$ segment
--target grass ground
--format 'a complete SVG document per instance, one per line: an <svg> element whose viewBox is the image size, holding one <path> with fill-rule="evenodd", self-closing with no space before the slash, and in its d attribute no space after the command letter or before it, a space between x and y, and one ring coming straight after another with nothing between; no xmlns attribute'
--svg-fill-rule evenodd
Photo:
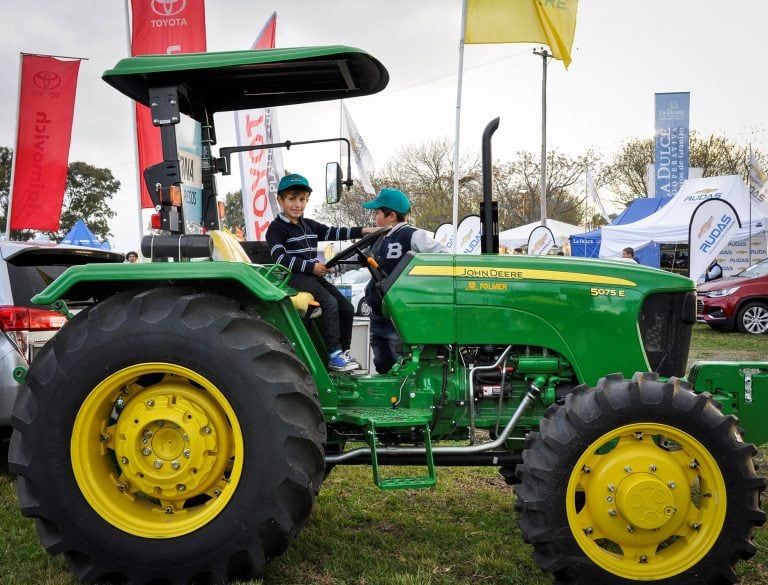
<svg viewBox="0 0 768 585"><path fill-rule="evenodd" d="M285 555L275 560L259 580L251 581L246 585L462 585L469 583L495 585L552 585L553 579L539 570L533 561L531 547L522 542L516 522L512 491L492 468L456 468L439 470L438 487L432 490L383 492L372 486L369 468L364 467L342 467L334 470L324 485L308 525ZM6 466L0 473L0 585L71 585L75 583L61 558L50 558L38 544L33 521L20 516L15 497L15 479L8 474ZM691 360L766 360L766 338L711 331L706 326L696 325L692 344ZM768 582L768 527L756 531L757 556L747 563L737 566L742 585L763 585ZM768 447L760 449L759 460L768 461Z"/></svg>

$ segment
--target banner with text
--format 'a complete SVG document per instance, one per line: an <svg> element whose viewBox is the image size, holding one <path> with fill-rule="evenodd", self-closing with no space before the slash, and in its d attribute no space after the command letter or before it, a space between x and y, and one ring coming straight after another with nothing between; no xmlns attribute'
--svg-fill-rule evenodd
<svg viewBox="0 0 768 585"><path fill-rule="evenodd" d="M205 12L203 0L163 1L157 0L131 0L131 55L164 54L202 52L206 52ZM137 137L140 177L146 167L163 160L159 129L153 125L149 108L136 103ZM152 202L142 179L140 183L142 208L153 208Z"/></svg>
<svg viewBox="0 0 768 585"><path fill-rule="evenodd" d="M242 196L246 238L253 241L264 241L267 229L279 211L276 198L277 185L284 172L281 148L246 151L239 154ZM277 122L277 108L258 108L234 112L237 146L253 146L280 142ZM276 11L267 21L253 43L250 49L275 49L276 25Z"/></svg>
<svg viewBox="0 0 768 585"><path fill-rule="evenodd" d="M689 126L690 92L680 93L655 93L655 142L654 151L655 197L669 197L674 196L688 177L689 161Z"/></svg>
<svg viewBox="0 0 768 585"><path fill-rule="evenodd" d="M734 208L728 201L718 198L711 198L700 203L692 213L689 226L689 277L696 280L703 276L705 270L712 260L716 259L718 254L729 242L732 234L741 224L738 214Z"/></svg>
<svg viewBox="0 0 768 585"><path fill-rule="evenodd" d="M535 256L545 255L552 249L555 244L555 239L551 230L547 227L543 225L539 225L532 230L529 236L527 253L530 255L537 255Z"/></svg>
<svg viewBox="0 0 768 585"><path fill-rule="evenodd" d="M58 232L62 205L65 192L77 80L80 60L60 60L49 56L31 55L22 55L18 121L14 167L14 178L11 192L10 229L34 229Z"/></svg>

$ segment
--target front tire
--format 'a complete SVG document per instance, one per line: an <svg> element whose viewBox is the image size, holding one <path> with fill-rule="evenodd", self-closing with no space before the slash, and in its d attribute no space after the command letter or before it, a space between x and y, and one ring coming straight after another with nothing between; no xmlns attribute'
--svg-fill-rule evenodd
<svg viewBox="0 0 768 585"><path fill-rule="evenodd" d="M274 327L240 310L236 301L207 294L184 293L173 289L154 289L140 294L120 294L73 318L39 354L27 375L29 390L20 396L14 412L14 435L9 456L12 471L19 475L18 494L23 514L36 518L40 539L51 554L63 553L76 576L86 582L109 580L122 583L217 583L258 575L268 560L282 553L306 522L323 475L324 422L311 376L293 353L289 342Z"/></svg>
<svg viewBox="0 0 768 585"><path fill-rule="evenodd" d="M768 306L760 302L750 302L743 306L738 313L737 322L737 329L742 333L759 335L768 333Z"/></svg>
<svg viewBox="0 0 768 585"><path fill-rule="evenodd" d="M753 557L752 530L766 520L759 506L759 494L765 487L765 479L756 477L752 457L757 453L753 445L743 443L735 418L723 415L708 395L693 393L684 382L674 379L661 383L654 374L637 374L630 382L617 375L601 379L596 389L579 388L566 398L564 406L549 408L537 432L528 434L522 465L518 467L521 483L516 489L520 526L526 541L533 544L538 565L556 577L558 585L635 584L639 581L663 585L722 584L737 582L733 567L738 560Z"/></svg>

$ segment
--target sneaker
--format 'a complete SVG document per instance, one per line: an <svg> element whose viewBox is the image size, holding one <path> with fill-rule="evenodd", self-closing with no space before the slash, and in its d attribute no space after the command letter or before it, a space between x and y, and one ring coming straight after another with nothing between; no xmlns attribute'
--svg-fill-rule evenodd
<svg viewBox="0 0 768 585"><path fill-rule="evenodd" d="M350 371L360 369L360 364L353 360L348 359L339 349L329 357L328 367L333 370L338 371Z"/></svg>
<svg viewBox="0 0 768 585"><path fill-rule="evenodd" d="M346 360L354 363L358 364L358 368L362 367L358 361L351 355L350 350L346 350L342 352L342 354Z"/></svg>

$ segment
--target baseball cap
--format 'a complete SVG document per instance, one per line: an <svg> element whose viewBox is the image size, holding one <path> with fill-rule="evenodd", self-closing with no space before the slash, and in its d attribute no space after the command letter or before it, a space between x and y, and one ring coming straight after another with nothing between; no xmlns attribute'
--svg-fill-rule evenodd
<svg viewBox="0 0 768 585"><path fill-rule="evenodd" d="M288 174L281 178L278 187L278 193L284 190L289 189L305 190L311 193L312 189L309 184L306 178L298 174Z"/></svg>
<svg viewBox="0 0 768 585"><path fill-rule="evenodd" d="M385 207L406 215L410 210L411 204L407 196L400 190L389 188L384 188L379 193L377 197L373 200L368 202L362 203L362 207L368 209L377 209Z"/></svg>

